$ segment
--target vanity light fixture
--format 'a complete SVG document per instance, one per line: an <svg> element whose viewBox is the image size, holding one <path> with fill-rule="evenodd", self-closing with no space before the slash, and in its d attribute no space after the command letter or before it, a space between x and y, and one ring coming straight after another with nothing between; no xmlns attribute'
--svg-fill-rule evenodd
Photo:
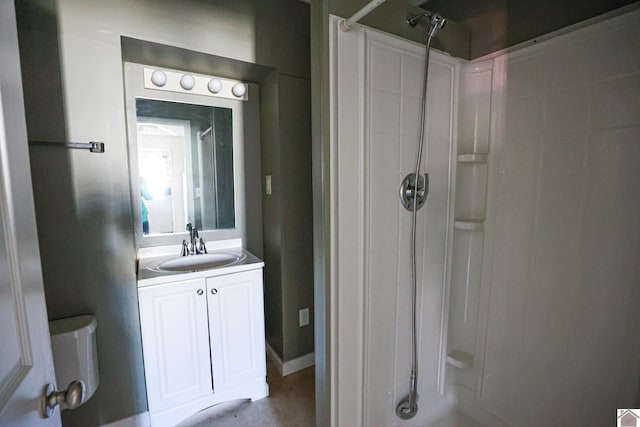
<svg viewBox="0 0 640 427"><path fill-rule="evenodd" d="M222 89L223 86L221 81L218 79L211 79L208 84L208 89L211 93L215 94L219 93Z"/></svg>
<svg viewBox="0 0 640 427"><path fill-rule="evenodd" d="M161 87L165 85L167 81L167 77L166 73L160 70L154 70L151 76L151 80L153 84L159 87Z"/></svg>
<svg viewBox="0 0 640 427"><path fill-rule="evenodd" d="M189 74L184 74L180 80L180 86L186 90L192 90L195 85L195 80L193 76Z"/></svg>
<svg viewBox="0 0 640 427"><path fill-rule="evenodd" d="M209 75L196 74L186 70L180 71L143 66L144 87L148 89L181 93L188 93L205 96L223 98L242 101L248 101L249 95L249 84L238 80Z"/></svg>
<svg viewBox="0 0 640 427"><path fill-rule="evenodd" d="M233 95L237 97L243 97L246 93L246 86L242 83L237 83L233 85L232 90Z"/></svg>

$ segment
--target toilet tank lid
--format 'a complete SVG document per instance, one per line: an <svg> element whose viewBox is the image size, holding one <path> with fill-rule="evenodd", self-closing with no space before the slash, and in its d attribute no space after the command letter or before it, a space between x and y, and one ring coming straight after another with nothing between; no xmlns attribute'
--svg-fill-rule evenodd
<svg viewBox="0 0 640 427"><path fill-rule="evenodd" d="M84 315L51 321L49 323L50 335L59 335L69 333L84 333L89 334L95 332L97 325L97 321L95 317L91 315Z"/></svg>

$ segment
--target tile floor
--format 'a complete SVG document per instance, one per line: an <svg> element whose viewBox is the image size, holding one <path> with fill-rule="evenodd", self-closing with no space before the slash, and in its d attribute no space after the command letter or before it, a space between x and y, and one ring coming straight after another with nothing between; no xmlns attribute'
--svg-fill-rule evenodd
<svg viewBox="0 0 640 427"><path fill-rule="evenodd" d="M229 426L238 427L313 427L315 423L315 392L314 367L310 367L285 377L281 376L273 364L268 361L267 366L267 380L270 390L269 397L255 402L245 401L233 401L214 406L195 415L179 425L181 427L225 427Z"/></svg>

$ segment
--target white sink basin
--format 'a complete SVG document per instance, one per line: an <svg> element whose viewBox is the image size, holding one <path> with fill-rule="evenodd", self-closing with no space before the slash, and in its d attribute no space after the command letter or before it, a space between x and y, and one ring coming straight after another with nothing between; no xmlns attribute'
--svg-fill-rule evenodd
<svg viewBox="0 0 640 427"><path fill-rule="evenodd" d="M206 254L187 256L182 256L165 261L157 265L154 269L163 271L178 272L198 271L212 269L229 265L238 261L246 256L242 253L211 253Z"/></svg>

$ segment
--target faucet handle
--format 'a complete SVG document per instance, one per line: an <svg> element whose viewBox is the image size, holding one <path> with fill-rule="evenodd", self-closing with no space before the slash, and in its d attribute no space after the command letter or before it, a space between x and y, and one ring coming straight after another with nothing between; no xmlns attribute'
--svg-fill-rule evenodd
<svg viewBox="0 0 640 427"><path fill-rule="evenodd" d="M185 241L187 240L183 240L182 245L182 247L181 256L185 256L189 255L189 247L187 242Z"/></svg>
<svg viewBox="0 0 640 427"><path fill-rule="evenodd" d="M208 252L206 247L205 242L202 237L199 239L200 253L202 253L207 254Z"/></svg>

